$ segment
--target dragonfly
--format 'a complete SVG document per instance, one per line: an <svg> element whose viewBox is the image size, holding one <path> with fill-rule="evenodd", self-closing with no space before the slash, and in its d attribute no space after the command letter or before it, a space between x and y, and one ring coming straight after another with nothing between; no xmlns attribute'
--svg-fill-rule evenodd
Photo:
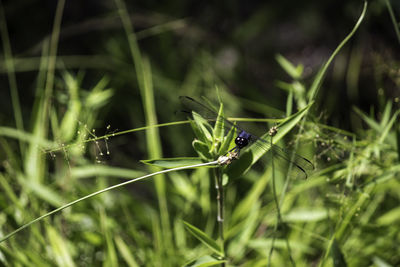
<svg viewBox="0 0 400 267"><path fill-rule="evenodd" d="M187 113L191 113L191 111L194 111L202 116L207 119L213 120L222 119L226 124L236 128L238 134L235 139L235 147L230 150L229 152L233 151L238 153L243 149L244 149L252 145L253 143L260 147L266 151L272 150L275 155L283 159L287 162L293 165L296 169L300 171L305 178L308 178L308 173L314 170L314 166L311 161L289 150L262 139L228 120L222 116L218 116L216 112L209 107L202 103L188 96L180 96L179 98L183 106L189 110L183 112ZM276 130L276 128L272 128L272 134L270 130L270 135L272 136Z"/></svg>

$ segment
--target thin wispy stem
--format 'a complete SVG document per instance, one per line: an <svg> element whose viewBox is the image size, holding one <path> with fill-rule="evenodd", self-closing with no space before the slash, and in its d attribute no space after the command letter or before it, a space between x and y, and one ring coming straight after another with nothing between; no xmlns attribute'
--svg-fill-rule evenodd
<svg viewBox="0 0 400 267"><path fill-rule="evenodd" d="M129 180L125 182L114 185L98 191L92 193L83 197L68 203L58 208L39 217L20 227L14 231L8 234L0 239L0 243L5 241L14 235L33 224L47 217L63 210L73 205L82 201L93 197L100 194L135 182L154 176L171 172L176 171L201 167L220 164L217 161L208 162L193 165L178 167L174 168L160 171Z"/></svg>

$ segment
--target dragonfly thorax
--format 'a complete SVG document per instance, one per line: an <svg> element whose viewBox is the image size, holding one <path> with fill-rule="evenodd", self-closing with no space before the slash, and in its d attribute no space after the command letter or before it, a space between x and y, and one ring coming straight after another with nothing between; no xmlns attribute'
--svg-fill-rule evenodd
<svg viewBox="0 0 400 267"><path fill-rule="evenodd" d="M235 144L237 145L237 148L241 149L245 147L249 144L251 138L251 134L248 133L244 131L241 131L238 136L237 136L235 140Z"/></svg>

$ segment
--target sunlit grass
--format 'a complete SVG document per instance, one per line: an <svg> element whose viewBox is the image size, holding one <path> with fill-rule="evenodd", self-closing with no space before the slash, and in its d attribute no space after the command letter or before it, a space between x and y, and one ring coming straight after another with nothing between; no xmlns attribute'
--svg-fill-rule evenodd
<svg viewBox="0 0 400 267"><path fill-rule="evenodd" d="M279 110L259 102L224 97L226 91L223 83L211 77L209 72L200 73L196 67L212 60L205 52L197 58L182 87L185 94L194 95L198 84L218 83L223 104L238 107L241 102L256 109L278 112L285 117L234 119L280 126L278 133L271 141L281 146L290 146L297 153L309 158L316 167L307 179L295 179L286 173L288 165L279 166L277 158L252 149L241 152L241 157L229 166L217 169L198 165L191 171L182 171L200 162L211 162L233 146L234 132L226 133L220 125L206 126L206 120L180 121L171 113L170 122L159 123L158 114L180 109L172 104L161 106L156 105L158 90L172 89L176 84L151 69L151 58L140 51L135 32L131 27L128 11L123 1L116 0L116 8L123 24L131 57L130 63L109 60L109 56L57 56L57 49L63 4L60 0L51 37L43 43L42 57L14 59L10 43L4 46L5 63L1 65L10 82L14 116L8 125L0 126L0 148L5 157L0 175L0 240L0 261L7 266L80 266L122 266L180 266L191 262L233 266L311 266L361 266L395 264L400 261L398 224L400 219L399 202L399 111L389 98L381 108L367 114L357 107L353 107L355 120L363 127L345 130L328 125L320 115L324 110L318 97L331 62L353 36L363 20L365 9L353 29L327 60L311 84L303 80L303 65L294 65L283 56L276 56L277 64L291 77L289 82L278 81L276 85L287 93L286 106ZM134 83L139 97L132 105L140 105L143 115L127 110L126 117L134 117L132 127L126 130L103 120L104 112L116 93L110 77L101 75L98 81L88 86L83 73L70 70L76 66L104 69L113 68L121 63L135 79L128 79L128 83ZM37 97L28 118L22 116L20 104L21 89L16 86L14 74L19 71L37 71ZM191 146L182 130L190 124L197 139L192 143L194 150L191 155L177 153L178 148ZM182 20L141 31L141 36L157 34L165 28L181 27ZM352 54L352 72L347 75L352 84L359 74L358 54ZM7 25L1 20L1 35L7 44ZM223 202L216 200L215 180L219 187ZM123 138L139 140L131 148ZM168 100L179 98L175 91ZM164 174L157 179L149 178L157 174ZM147 180L137 183L134 177ZM223 216L223 221L217 222L218 215ZM241 114L226 114L230 118ZM162 154L174 155L168 159ZM216 95L213 84L210 90ZM159 167L166 169L157 173Z"/></svg>

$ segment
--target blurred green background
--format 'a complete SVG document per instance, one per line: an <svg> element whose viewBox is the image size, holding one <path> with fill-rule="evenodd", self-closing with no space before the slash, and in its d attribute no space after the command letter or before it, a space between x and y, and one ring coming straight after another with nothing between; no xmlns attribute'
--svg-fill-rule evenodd
<svg viewBox="0 0 400 267"><path fill-rule="evenodd" d="M364 19L355 33L334 58L314 96L309 93L316 76L341 42L353 29L363 9L363 1L221 1L213 3L190 1L2 1L0 7L1 45L0 74L0 236L5 236L24 224L69 202L112 185L159 170L156 166L143 165L139 160L198 156L191 145L195 135L189 123L177 124L184 119L175 114L181 107L178 96L206 97L216 104L220 95L228 117L283 119L314 101L308 116L279 142L280 146L297 148L297 153L311 160L316 168L308 180L290 179L278 174L276 183L282 221L278 217L273 195L271 170L267 157L246 173L233 178L232 171L225 187L225 258L227 266L400 266L400 241L399 126L398 121L400 89L399 23L392 20L400 17L400 1L369 1ZM178 266L203 262L219 264L220 257L194 237L184 226L183 220L197 227L217 241L218 235L216 195L212 170L199 168L194 171L175 172L129 185L78 203L27 228L0 244L0 262L5 266ZM262 135L272 124L263 123L254 127ZM176 122L164 127L139 128L169 122Z"/></svg>

